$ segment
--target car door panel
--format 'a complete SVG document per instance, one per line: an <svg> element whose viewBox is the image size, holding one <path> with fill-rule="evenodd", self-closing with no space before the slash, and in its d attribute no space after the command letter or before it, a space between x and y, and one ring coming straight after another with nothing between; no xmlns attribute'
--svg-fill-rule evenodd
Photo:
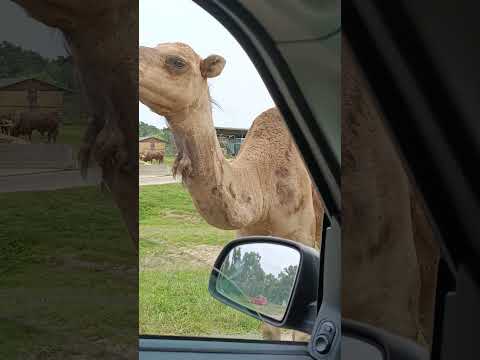
<svg viewBox="0 0 480 360"><path fill-rule="evenodd" d="M288 360L292 359L299 360L311 360L306 343L278 342L267 342L247 340L231 339L185 338L140 338L139 349L139 360L156 360L160 359L179 360L243 360L251 359L262 360Z"/></svg>

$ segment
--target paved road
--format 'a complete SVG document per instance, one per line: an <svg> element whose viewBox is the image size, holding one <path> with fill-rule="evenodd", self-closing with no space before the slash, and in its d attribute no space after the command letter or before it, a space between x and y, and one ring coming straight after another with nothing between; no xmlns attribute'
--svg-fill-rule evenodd
<svg viewBox="0 0 480 360"><path fill-rule="evenodd" d="M171 175L171 171L169 167L162 163L163 164L147 165L140 164L139 169L139 182L140 186L153 185L167 184L174 183L178 183L182 181L179 179L174 179Z"/></svg>
<svg viewBox="0 0 480 360"><path fill-rule="evenodd" d="M179 178L175 179L171 176L170 175L168 176L140 176L139 178L139 182L140 186L151 185L158 185L163 184L178 183L182 181Z"/></svg>
<svg viewBox="0 0 480 360"><path fill-rule="evenodd" d="M171 174L171 171L169 167L163 163L159 164L153 164L149 165L139 164L139 172L140 176L167 176Z"/></svg>
<svg viewBox="0 0 480 360"><path fill-rule="evenodd" d="M83 179L80 174L79 170L40 169L0 169L0 193L5 192L34 191L44 191L94 185L99 185L101 181L101 170L97 168L89 169L87 179ZM181 182L180 178L175 179L170 175L165 176L153 175L139 175L139 182L140 186L151 185L155 185L177 183Z"/></svg>
<svg viewBox="0 0 480 360"><path fill-rule="evenodd" d="M93 168L88 171L86 180L82 178L79 170L29 169L27 172L25 169L21 170L10 169L7 174L5 170L0 173L0 192L36 191L44 191L69 188L101 184L101 171L97 168Z"/></svg>

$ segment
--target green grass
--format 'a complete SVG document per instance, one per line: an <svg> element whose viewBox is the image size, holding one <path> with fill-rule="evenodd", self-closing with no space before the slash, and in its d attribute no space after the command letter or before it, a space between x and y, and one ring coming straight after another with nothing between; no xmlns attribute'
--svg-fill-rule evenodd
<svg viewBox="0 0 480 360"><path fill-rule="evenodd" d="M208 293L208 281L211 269L209 263L204 262L205 257L213 258L217 255L209 252L218 251L236 236L234 232L217 229L206 223L197 212L187 191L179 184L140 187L140 267L140 323L139 330L141 334L153 334L187 336L234 336L238 337L249 336L259 336L259 321L221 304Z"/></svg>
<svg viewBox="0 0 480 360"><path fill-rule="evenodd" d="M8 309L8 315L0 314L0 359L24 358L20 352L37 354L35 358L56 359L72 358L76 354L88 354L89 358L117 358L122 351L135 345L134 325L137 321L136 311L125 313L125 309L136 309L138 290L136 267L137 258L119 213L109 194L92 187L41 192L0 193L0 203L5 211L1 213L0 242L0 309ZM2 339L7 339L6 343L2 345Z"/></svg>
<svg viewBox="0 0 480 360"><path fill-rule="evenodd" d="M140 333L151 334L196 336L206 336L239 335L256 331L259 323L254 319L225 306L211 297L206 289L210 273L209 269L188 268L184 267L174 271L167 272L153 271L145 271L140 274Z"/></svg>
<svg viewBox="0 0 480 360"><path fill-rule="evenodd" d="M165 155L164 160L164 162L167 166L172 167L173 164L175 159L175 156L171 155Z"/></svg>

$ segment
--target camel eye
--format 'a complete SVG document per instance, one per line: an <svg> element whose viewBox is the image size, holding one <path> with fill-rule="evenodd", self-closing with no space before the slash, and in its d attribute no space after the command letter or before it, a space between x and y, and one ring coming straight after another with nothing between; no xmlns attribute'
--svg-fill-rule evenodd
<svg viewBox="0 0 480 360"><path fill-rule="evenodd" d="M185 60L180 57L176 56L168 56L165 61L166 64L171 67L175 69L180 70L185 68L187 64L186 64Z"/></svg>

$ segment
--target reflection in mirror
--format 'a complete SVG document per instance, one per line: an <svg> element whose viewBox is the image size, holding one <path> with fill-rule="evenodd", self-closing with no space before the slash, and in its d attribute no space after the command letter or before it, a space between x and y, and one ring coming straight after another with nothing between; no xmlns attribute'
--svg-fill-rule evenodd
<svg viewBox="0 0 480 360"><path fill-rule="evenodd" d="M269 243L249 243L239 245L231 249L220 268L220 275L217 280L216 287L217 292L236 303L260 314L280 321L284 318L296 280L300 261L300 253L294 248L284 245Z"/></svg>

